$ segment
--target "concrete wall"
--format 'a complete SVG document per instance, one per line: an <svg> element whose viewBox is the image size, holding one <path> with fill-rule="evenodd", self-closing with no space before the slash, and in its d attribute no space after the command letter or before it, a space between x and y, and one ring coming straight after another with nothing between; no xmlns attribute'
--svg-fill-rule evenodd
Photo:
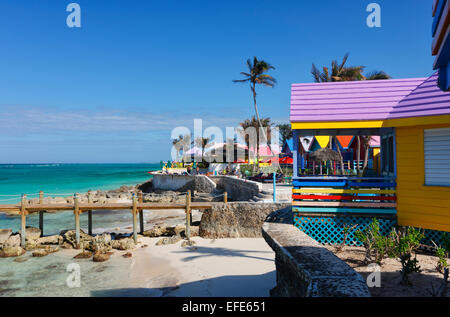
<svg viewBox="0 0 450 317"><path fill-rule="evenodd" d="M252 181L245 180L230 176L210 176L211 180L216 183L218 189L222 189L227 192L229 199L235 201L247 201L251 198L258 194L262 189L262 184Z"/></svg>
<svg viewBox="0 0 450 317"><path fill-rule="evenodd" d="M323 246L292 225L292 213L290 208L285 208L269 215L262 227L262 235L266 241L276 254L275 261L277 273L277 286L270 291L271 296L282 297L369 297L370 295L366 282L358 273Z"/></svg>
<svg viewBox="0 0 450 317"><path fill-rule="evenodd" d="M157 174L153 174L152 184L154 189L167 190L177 191L180 190L184 191L189 190L195 190L201 192L210 193L216 189L216 184L210 179L204 175L195 175L193 176L185 175Z"/></svg>

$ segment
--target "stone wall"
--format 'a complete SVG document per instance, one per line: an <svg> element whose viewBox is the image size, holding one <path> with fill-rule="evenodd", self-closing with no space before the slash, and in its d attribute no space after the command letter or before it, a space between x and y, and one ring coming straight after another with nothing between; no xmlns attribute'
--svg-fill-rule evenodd
<svg viewBox="0 0 450 317"><path fill-rule="evenodd" d="M240 202L230 202L228 203L218 203L214 204L212 209L205 210L202 216L199 231L199 236L206 238L227 238L250 237L261 237L261 227L268 214L276 210L290 206L286 203L262 203Z"/></svg>
<svg viewBox="0 0 450 317"><path fill-rule="evenodd" d="M271 296L296 297L369 297L370 293L364 279L349 266L320 244L293 226L293 222L291 208L285 208L269 215L262 227L262 235L266 241L276 254L275 261L277 273L277 286L271 290Z"/></svg>
<svg viewBox="0 0 450 317"><path fill-rule="evenodd" d="M262 189L262 184L257 182L241 179L235 177L229 176L210 176L210 178L217 186L217 188L221 189L227 192L229 199L235 201L247 201L259 193Z"/></svg>
<svg viewBox="0 0 450 317"><path fill-rule="evenodd" d="M182 191L186 191L188 190L201 192L205 193L209 193L213 192L216 188L216 184L208 177L204 175L192 175L194 176L186 175L160 174L153 174L152 183L153 189L159 190Z"/></svg>

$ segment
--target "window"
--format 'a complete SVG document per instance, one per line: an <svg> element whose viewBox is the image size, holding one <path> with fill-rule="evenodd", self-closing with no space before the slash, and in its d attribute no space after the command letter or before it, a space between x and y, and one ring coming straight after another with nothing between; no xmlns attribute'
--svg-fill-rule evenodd
<svg viewBox="0 0 450 317"><path fill-rule="evenodd" d="M425 176L425 185L438 186L450 186L450 128L446 128L442 129L424 129L424 154Z"/></svg>

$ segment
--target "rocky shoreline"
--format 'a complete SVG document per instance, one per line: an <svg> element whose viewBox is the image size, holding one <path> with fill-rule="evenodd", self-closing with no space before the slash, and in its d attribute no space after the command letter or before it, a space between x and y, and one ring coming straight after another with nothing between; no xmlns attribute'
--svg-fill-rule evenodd
<svg viewBox="0 0 450 317"><path fill-rule="evenodd" d="M186 199L185 195L187 190L191 188L184 188L177 191L154 189L152 185L152 180L147 181L147 182L133 186L126 186L124 185L119 188L111 190L91 190L85 193L79 193L78 198L80 203L87 203L90 196L92 203L99 203L101 204L112 203L131 202L133 194L140 192L143 194L143 202L146 203L185 203ZM192 190L191 193L191 199L195 202L214 202L223 201L223 190L217 190L211 193L205 193ZM53 197L44 195L42 203L47 204L74 204L74 196L57 196ZM0 213L4 213L7 215L16 216L20 213L17 211L0 211ZM27 204L39 204L39 198L32 198L27 200ZM55 213L60 211L46 211L50 213Z"/></svg>
<svg viewBox="0 0 450 317"><path fill-rule="evenodd" d="M88 259L92 258L94 262L103 262L109 260L110 255L115 251L112 250L127 251L122 255L125 257L132 257L131 251L135 250L139 247L144 248L148 246L140 243L139 238L146 237L161 237L154 245L162 245L173 244L183 240L182 246L193 245L193 241L189 241L186 237L184 224L174 226L154 226L152 229L144 231L142 235L138 235L138 240L136 244L130 234L118 233L104 233L96 235L89 235L82 231L80 233L80 242L77 246L75 230L63 230L59 235L45 236L41 236L41 230L37 228L31 227L26 227L26 244L23 248L21 245L21 232L13 233L11 229L0 229L0 258L16 257L15 262L23 262L27 260L23 255L30 251L33 257L42 257L58 251L61 249L77 249L81 251L73 258L82 259ZM198 236L199 230L199 222L194 222L191 227L191 236Z"/></svg>

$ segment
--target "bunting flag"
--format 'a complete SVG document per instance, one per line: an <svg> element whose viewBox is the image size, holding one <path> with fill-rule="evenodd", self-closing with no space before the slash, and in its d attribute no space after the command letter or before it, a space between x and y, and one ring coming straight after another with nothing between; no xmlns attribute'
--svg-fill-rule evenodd
<svg viewBox="0 0 450 317"><path fill-rule="evenodd" d="M304 137L300 137L300 141L303 148L305 152L309 152L314 142L314 136L306 136Z"/></svg>
<svg viewBox="0 0 450 317"><path fill-rule="evenodd" d="M330 141L330 136L315 136L315 138L319 144L321 148L323 148L327 147Z"/></svg>
<svg viewBox="0 0 450 317"><path fill-rule="evenodd" d="M354 136L336 136L336 138L343 149L348 149L353 140Z"/></svg>

